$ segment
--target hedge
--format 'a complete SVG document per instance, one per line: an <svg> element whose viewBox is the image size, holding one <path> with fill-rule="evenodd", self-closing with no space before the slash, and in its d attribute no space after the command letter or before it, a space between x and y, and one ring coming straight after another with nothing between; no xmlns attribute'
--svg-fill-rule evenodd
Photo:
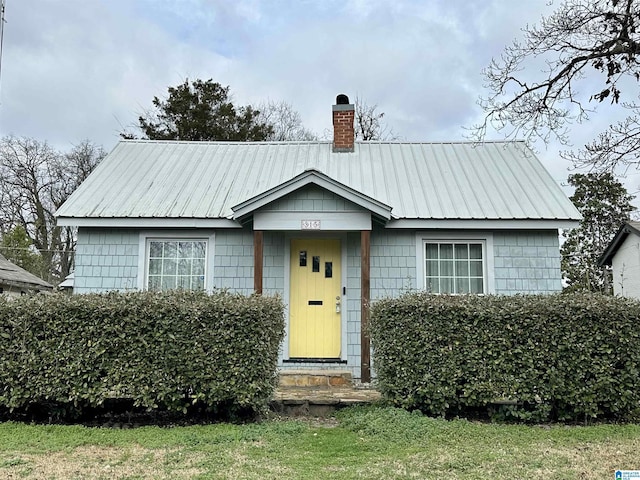
<svg viewBox="0 0 640 480"><path fill-rule="evenodd" d="M223 292L213 294L186 292L157 293L135 292L68 296L60 294L0 301L0 407L23 410L35 405L73 411L78 414L88 407L98 407L111 398L130 398L136 407L184 412L192 405L204 405L209 411L240 412L257 412L265 406L275 387L278 350L284 334L283 305L279 298L237 295Z"/></svg>
<svg viewBox="0 0 640 480"><path fill-rule="evenodd" d="M531 421L585 421L598 418L637 420L640 416L640 302L621 298L583 294L539 296L442 296L409 292L397 299L383 299L373 305L370 324L375 367L381 392L395 405L435 415L457 415L467 411L488 410L495 418Z"/></svg>

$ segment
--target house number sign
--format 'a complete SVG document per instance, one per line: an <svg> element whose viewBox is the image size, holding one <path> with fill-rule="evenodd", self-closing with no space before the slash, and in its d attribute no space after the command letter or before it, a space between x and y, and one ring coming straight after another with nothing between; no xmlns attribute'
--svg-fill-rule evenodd
<svg viewBox="0 0 640 480"><path fill-rule="evenodd" d="M319 220L302 220L301 223L301 229L304 230L320 230L321 228L321 221Z"/></svg>

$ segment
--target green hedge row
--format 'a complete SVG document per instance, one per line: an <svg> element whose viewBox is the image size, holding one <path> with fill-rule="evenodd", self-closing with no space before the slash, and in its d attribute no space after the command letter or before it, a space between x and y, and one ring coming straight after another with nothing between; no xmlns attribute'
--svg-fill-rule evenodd
<svg viewBox="0 0 640 480"><path fill-rule="evenodd" d="M224 292L212 294L185 292L158 293L137 292L96 295L44 295L14 300L0 300L0 407L25 410L34 405L48 405L71 409L77 413L86 408L101 406L108 398L127 398L133 400L135 406L180 412L195 404L226 414L257 411L265 406L275 386L277 357L284 330L283 305L279 298L237 295Z"/></svg>
<svg viewBox="0 0 640 480"><path fill-rule="evenodd" d="M379 300L372 308L371 331L375 366L381 392L396 405L434 415L453 415L472 410L487 409L498 419L582 421L599 418L640 419L640 302L620 298L578 294L543 296L440 296L409 292L400 298Z"/></svg>

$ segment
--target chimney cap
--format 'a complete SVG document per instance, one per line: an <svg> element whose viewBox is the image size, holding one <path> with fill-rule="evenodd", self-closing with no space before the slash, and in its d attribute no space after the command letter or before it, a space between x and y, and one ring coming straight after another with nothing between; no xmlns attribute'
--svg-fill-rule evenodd
<svg viewBox="0 0 640 480"><path fill-rule="evenodd" d="M336 98L336 104L339 105L347 105L350 103L349 100L348 96L344 94L338 94Z"/></svg>

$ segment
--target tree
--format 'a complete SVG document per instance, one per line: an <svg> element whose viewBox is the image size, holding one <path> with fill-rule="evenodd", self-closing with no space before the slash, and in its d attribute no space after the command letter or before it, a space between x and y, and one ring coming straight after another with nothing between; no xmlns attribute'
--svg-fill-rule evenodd
<svg viewBox="0 0 640 480"><path fill-rule="evenodd" d="M0 140L0 191L2 195L0 206L0 220L4 233L19 226L23 228L33 245L40 254L46 275L42 275L45 280L55 282L69 274L73 265L73 253L75 246L75 230L70 227L61 227L56 225L54 213L101 160L105 155L104 150L88 141L83 142L76 146L67 154L62 154L54 150L45 142L41 142L31 138L8 136Z"/></svg>
<svg viewBox="0 0 640 480"><path fill-rule="evenodd" d="M272 131L265 140L276 141L304 141L317 140L317 135L304 127L299 112L295 111L291 105L283 101L277 102L269 100L263 103L258 106L259 113L258 118L260 122L271 127Z"/></svg>
<svg viewBox="0 0 640 480"><path fill-rule="evenodd" d="M394 133L382 120L385 114L384 112L379 112L377 105L370 106L361 97L356 97L355 102L355 123L354 127L356 139L365 141L394 140L398 138Z"/></svg>
<svg viewBox="0 0 640 480"><path fill-rule="evenodd" d="M638 88L628 83L640 81L640 30L640 0L564 0L556 11L541 20L539 24L523 28L524 39L513 44L505 49L500 59L494 59L483 73L490 94L479 101L486 113L483 122L475 127L472 135L478 140L483 139L489 124L500 130L510 129L508 136L523 135L526 139L541 138L546 142L554 137L568 144L567 128L571 122L587 120L590 112L586 103L609 101L631 111L627 120L613 126L582 151L567 154L578 166L593 166L603 169L612 169L620 163L638 163L640 156L640 104L626 96L623 103L623 90L629 88L635 97ZM536 65L544 63L544 67L538 75L531 75ZM585 96L580 93L580 85L590 90Z"/></svg>
<svg viewBox="0 0 640 480"><path fill-rule="evenodd" d="M28 236L25 230L21 225L17 225L11 230L3 234L0 243L0 253L7 259L16 265L41 278L48 275L43 266L42 256L33 248L33 243Z"/></svg>
<svg viewBox="0 0 640 480"><path fill-rule="evenodd" d="M621 226L630 219L630 214L634 209L630 202L635 198L628 193L624 186L609 171L600 173L574 174L569 176L568 181L575 188L575 192L570 198L583 216L580 226L570 231L564 232L566 239L561 248L562 262L561 260L562 272L568 291L593 291L611 294L611 267L598 267L598 260Z"/></svg>
<svg viewBox="0 0 640 480"><path fill-rule="evenodd" d="M168 97L163 100L157 97L153 97L153 109L139 117L139 128L146 139L161 140L223 141L261 141L267 139L273 132L270 125L260 121L260 112L250 106L237 107L230 101L229 86L225 87L211 79L204 81L198 79L191 82L187 79L182 84L168 88ZM124 132L120 134L125 138L133 138L131 133Z"/></svg>

